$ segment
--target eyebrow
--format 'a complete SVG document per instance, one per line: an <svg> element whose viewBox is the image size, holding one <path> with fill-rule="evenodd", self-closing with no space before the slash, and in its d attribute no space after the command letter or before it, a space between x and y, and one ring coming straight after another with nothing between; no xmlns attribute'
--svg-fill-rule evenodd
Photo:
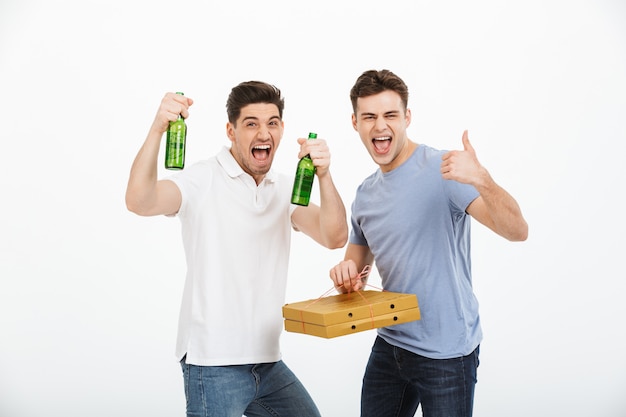
<svg viewBox="0 0 626 417"><path fill-rule="evenodd" d="M383 113L384 116L391 115L401 114L401 111L397 110L391 110ZM367 112L363 112L359 115L362 116L376 116L376 114L375 113Z"/></svg>
<svg viewBox="0 0 626 417"><path fill-rule="evenodd" d="M244 122L248 120L258 121L260 120L258 117L254 116L247 116L242 119L242 122ZM278 120L280 121L281 120L279 116L278 115L274 115L269 118L269 121Z"/></svg>

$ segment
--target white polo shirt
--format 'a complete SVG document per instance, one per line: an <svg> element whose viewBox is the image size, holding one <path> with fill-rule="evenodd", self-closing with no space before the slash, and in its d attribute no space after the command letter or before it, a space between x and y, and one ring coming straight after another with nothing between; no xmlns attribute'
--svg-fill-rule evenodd
<svg viewBox="0 0 626 417"><path fill-rule="evenodd" d="M179 187L182 195L182 204L177 215L181 221L183 242L187 261L187 272L180 313L176 354L179 359L186 355L186 363L207 366L273 362L281 359L279 340L282 329L282 306L284 305L290 246L291 226L290 216L295 207L290 204L291 182L287 176L270 171L258 186L252 177L243 171L231 154L229 148L225 148L212 158L194 164L169 178Z"/></svg>

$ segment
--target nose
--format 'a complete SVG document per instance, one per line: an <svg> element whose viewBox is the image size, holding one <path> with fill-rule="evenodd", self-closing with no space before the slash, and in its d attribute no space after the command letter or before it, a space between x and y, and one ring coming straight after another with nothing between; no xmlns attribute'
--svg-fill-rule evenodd
<svg viewBox="0 0 626 417"><path fill-rule="evenodd" d="M381 131L386 129L387 125L384 117L377 117L375 121L375 125L374 126L376 130Z"/></svg>
<svg viewBox="0 0 626 417"><path fill-rule="evenodd" d="M264 125L260 125L260 126L257 133L258 138L262 139L266 139L271 137L270 131L268 127Z"/></svg>

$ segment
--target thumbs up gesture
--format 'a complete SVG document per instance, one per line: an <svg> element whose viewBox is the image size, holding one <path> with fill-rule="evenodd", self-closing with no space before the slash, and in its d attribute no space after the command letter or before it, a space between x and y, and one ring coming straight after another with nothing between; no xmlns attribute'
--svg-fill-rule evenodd
<svg viewBox="0 0 626 417"><path fill-rule="evenodd" d="M462 137L463 150L455 150L447 152L442 156L441 173L444 179L449 180L454 180L463 183L472 184L476 184L486 172L478 160L474 149L470 143L467 130L465 130Z"/></svg>

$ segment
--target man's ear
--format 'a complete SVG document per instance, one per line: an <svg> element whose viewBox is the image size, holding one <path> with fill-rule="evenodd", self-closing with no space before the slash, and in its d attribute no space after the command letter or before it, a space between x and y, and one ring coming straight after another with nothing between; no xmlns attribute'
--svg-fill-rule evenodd
<svg viewBox="0 0 626 417"><path fill-rule="evenodd" d="M235 128L233 124L229 122L227 122L226 127L226 133L229 139L233 142L235 141L235 131L234 133Z"/></svg>

